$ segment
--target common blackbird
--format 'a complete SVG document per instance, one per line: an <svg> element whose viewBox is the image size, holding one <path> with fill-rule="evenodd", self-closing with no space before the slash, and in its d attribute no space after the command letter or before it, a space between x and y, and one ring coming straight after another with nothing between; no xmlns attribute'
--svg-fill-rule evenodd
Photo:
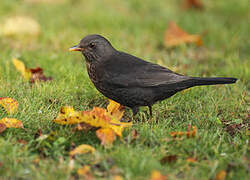
<svg viewBox="0 0 250 180"><path fill-rule="evenodd" d="M178 92L191 87L204 85L227 84L235 83L237 79L236 78L216 77L207 78L186 76L179 74L159 65L148 62L129 54L116 50L107 39L99 35L88 35L81 40L79 44L69 49L71 51L81 51L86 60L86 65L89 76L91 80L97 89L99 91L105 96L123 105L131 108L133 112L133 115L136 115L140 106L149 106L150 114L152 117L152 105L158 101L163 100L172 96Z"/></svg>

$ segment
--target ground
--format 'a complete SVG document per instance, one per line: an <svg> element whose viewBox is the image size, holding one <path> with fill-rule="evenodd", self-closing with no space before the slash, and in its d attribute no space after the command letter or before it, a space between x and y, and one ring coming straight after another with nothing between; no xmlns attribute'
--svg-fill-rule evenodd
<svg viewBox="0 0 250 180"><path fill-rule="evenodd" d="M84 0L46 1L42 3L34 0L0 0L0 22L11 16L25 15L34 18L41 25L41 34L37 37L16 38L1 36L0 41L1 54L0 59L0 97L12 97L19 102L18 112L11 116L22 121L25 129L8 129L0 135L0 179L79 179L76 170L83 165L93 165L93 156L89 155L78 156L74 161L74 169L70 168L69 151L74 147L81 144L88 144L96 148L98 152L98 162L92 169L97 178L111 178L114 173L111 168L115 169L124 179L149 179L153 170L157 170L171 179L215 179L217 174L224 169L227 179L249 179L249 133L247 125L249 118L250 47L249 30L250 9L248 0L238 0L204 1L204 10L184 10L180 7L181 1L161 0L129 0L125 1L109 0ZM101 34L110 40L114 47L152 62L159 63L185 75L200 76L222 76L235 77L239 79L236 84L200 87L196 87L178 94L153 106L153 119L149 118L147 108L141 108L132 128L137 130L139 136L133 143L125 139L131 132L131 128L125 131L121 140L117 139L111 148L102 147L94 132L77 132L70 126L61 126L52 122L58 113L61 106L71 105L78 110L89 110L95 106L106 107L108 100L98 92L90 81L87 74L84 59L80 53L68 53L68 48L78 43L85 35L94 33ZM202 34L203 46L185 45L168 49L164 47L164 34L169 21L174 21L186 31L192 34ZM51 82L31 84L24 80L11 63L13 57L18 57L29 67L39 66L43 68L46 75L54 77ZM175 131L186 131L188 125L196 126L198 135L194 138L173 139L169 133ZM5 110L0 107L0 119L7 116ZM174 160L163 161L162 158L174 156ZM127 118L131 117L132 113L127 108L126 113ZM43 140L39 139L40 134L50 137ZM188 162L186 158L194 158L196 162Z"/></svg>

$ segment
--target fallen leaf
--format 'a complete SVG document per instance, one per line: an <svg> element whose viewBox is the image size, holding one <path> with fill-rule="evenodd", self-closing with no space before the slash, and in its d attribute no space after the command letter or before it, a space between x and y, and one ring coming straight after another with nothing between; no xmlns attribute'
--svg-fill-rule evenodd
<svg viewBox="0 0 250 180"><path fill-rule="evenodd" d="M113 177L113 180L123 180L123 177L122 177L118 175L117 175Z"/></svg>
<svg viewBox="0 0 250 180"><path fill-rule="evenodd" d="M199 35L191 35L186 32L179 27L177 25L175 22L171 21L169 24L168 28L165 33L164 42L165 46L168 47L172 47L177 46L184 43L196 43L197 46L201 46L202 44L201 36Z"/></svg>
<svg viewBox="0 0 250 180"><path fill-rule="evenodd" d="M132 122L127 123L123 122L120 121L123 115L124 111L123 107L117 103L111 100L107 108L107 109L96 107L95 107L90 111L76 111L70 106L66 106L61 108L60 112L57 117L53 120L54 122L62 125L69 124L78 124L83 123L87 125L92 127L101 128L96 133L97 137L101 140L102 145L111 145L114 140L115 140L116 136L116 135L122 137L122 133L125 127L128 127L132 125ZM81 129L81 126L78 125L77 129Z"/></svg>
<svg viewBox="0 0 250 180"><path fill-rule="evenodd" d="M166 175L165 176L163 175L158 171L155 170L153 171L152 172L150 180L167 180L168 179Z"/></svg>
<svg viewBox="0 0 250 180"><path fill-rule="evenodd" d="M4 132L6 129L7 128L5 124L1 123L0 124L0 133Z"/></svg>
<svg viewBox="0 0 250 180"><path fill-rule="evenodd" d="M24 16L14 16L16 17L11 17L7 18L3 24L1 25L1 29L0 34L4 35L5 36L22 36L27 35L32 36L36 36L40 34L40 26L37 22L37 21L30 17Z"/></svg>
<svg viewBox="0 0 250 180"><path fill-rule="evenodd" d="M77 173L79 176L83 176L85 180L94 180L95 179L90 170L90 167L86 165L84 165L84 166L78 169L77 172Z"/></svg>
<svg viewBox="0 0 250 180"><path fill-rule="evenodd" d="M82 131L86 132L92 129L93 129L93 127L85 123L79 123L78 125L77 123L76 130L78 131Z"/></svg>
<svg viewBox="0 0 250 180"><path fill-rule="evenodd" d="M71 151L69 152L71 153L69 153L71 157L72 157L78 154L80 154L93 153L97 150L95 148L91 146L86 144L83 144L77 147Z"/></svg>
<svg viewBox="0 0 250 180"><path fill-rule="evenodd" d="M17 142L21 144L26 145L27 143L28 142L22 139L18 139Z"/></svg>
<svg viewBox="0 0 250 180"><path fill-rule="evenodd" d="M6 111L10 114L12 114L16 112L18 108L18 102L14 99L6 97L2 97L2 99L0 96L0 105L2 105Z"/></svg>
<svg viewBox="0 0 250 180"><path fill-rule="evenodd" d="M116 139L116 135L112 129L108 128L100 128L102 129L98 129L96 132L97 137L100 139L101 143L101 145L108 146L112 145L113 141Z"/></svg>
<svg viewBox="0 0 250 180"><path fill-rule="evenodd" d="M160 162L163 166L164 165L167 163L173 163L177 161L177 155L169 155L164 157L160 160Z"/></svg>
<svg viewBox="0 0 250 180"><path fill-rule="evenodd" d="M28 70L26 68L23 62L15 58L14 57L12 61L16 69L21 73L24 78L24 79L29 80L31 76L31 72Z"/></svg>
<svg viewBox="0 0 250 180"><path fill-rule="evenodd" d="M2 123L3 124L8 128L23 128L23 125L21 121L14 118L4 118L0 120L0 125Z"/></svg>
<svg viewBox="0 0 250 180"><path fill-rule="evenodd" d="M28 70L31 72L30 82L33 83L35 83L37 81L51 81L52 79L52 77L46 77L43 73L43 69L39 67L35 68L32 68Z"/></svg>
<svg viewBox="0 0 250 180"><path fill-rule="evenodd" d="M182 2L184 8L187 9L191 8L195 8L201 10L204 8L203 3L202 4L201 0L183 0L183 4Z"/></svg>
<svg viewBox="0 0 250 180"><path fill-rule="evenodd" d="M198 161L194 158L190 157L186 159L186 161L192 163L196 162Z"/></svg>
<svg viewBox="0 0 250 180"><path fill-rule="evenodd" d="M21 73L25 80L29 80L30 83L34 83L38 81L48 81L52 80L52 77L46 77L43 73L43 69L39 67L27 69L22 61L18 60L19 59L14 58L12 61L16 69Z"/></svg>
<svg viewBox="0 0 250 180"><path fill-rule="evenodd" d="M109 98L109 102L110 102L108 106L107 107L107 111L110 115L118 120L120 120L123 116L125 107L124 109L124 106L123 106L116 102L110 99Z"/></svg>
<svg viewBox="0 0 250 180"><path fill-rule="evenodd" d="M92 126L95 127L109 128L113 130L118 136L122 136L122 132L124 128L132 125L132 123L127 123L121 122L118 120L109 115L105 109L97 107L94 107L92 111L76 111L70 106L65 106L67 107L62 107L60 112L56 119L52 120L56 123L64 125L67 124L74 124L81 123L83 122Z"/></svg>
<svg viewBox="0 0 250 180"><path fill-rule="evenodd" d="M38 157L37 157L31 161L34 163L37 164L39 164L39 163L41 159Z"/></svg>
<svg viewBox="0 0 250 180"><path fill-rule="evenodd" d="M226 178L226 174L227 174L225 170L222 170L219 172L218 173L216 176L216 180L225 180Z"/></svg>
<svg viewBox="0 0 250 180"><path fill-rule="evenodd" d="M192 131L191 128L191 127L189 124L188 129L186 132L170 132L170 135L175 138L177 137L181 137L185 135L186 135L187 138L196 137L197 131L197 127L195 126L192 127Z"/></svg>

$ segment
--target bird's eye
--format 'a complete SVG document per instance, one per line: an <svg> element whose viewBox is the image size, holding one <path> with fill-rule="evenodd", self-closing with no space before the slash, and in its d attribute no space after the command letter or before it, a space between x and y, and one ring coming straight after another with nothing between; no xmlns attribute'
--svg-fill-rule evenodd
<svg viewBox="0 0 250 180"><path fill-rule="evenodd" d="M92 48L93 48L97 45L96 44L92 42L92 44L91 42L89 46Z"/></svg>

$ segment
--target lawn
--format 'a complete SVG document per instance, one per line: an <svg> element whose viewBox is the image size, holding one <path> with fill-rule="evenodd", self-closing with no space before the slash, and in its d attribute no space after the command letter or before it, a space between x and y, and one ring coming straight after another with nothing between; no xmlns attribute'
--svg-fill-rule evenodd
<svg viewBox="0 0 250 180"><path fill-rule="evenodd" d="M77 169L85 165L90 166L92 174L98 179L112 179L116 174L126 179L150 179L152 171L157 170L170 179L217 179L220 172L226 172L226 179L249 179L249 138L248 123L249 119L250 59L250 8L248 0L237 0L204 1L204 10L189 9L184 11L180 6L181 1L163 0L102 0L55 0L40 2L43 0L0 0L0 33L1 26L6 19L12 16L28 16L36 20L41 25L41 32L39 36L11 37L0 35L0 97L10 97L16 99L19 104L17 114L9 115L0 107L0 119L7 117L17 118L23 122L24 129L9 128L0 134L0 179L78 179L82 177L77 174ZM147 108L142 107L131 128L124 131L122 139L117 139L112 147L104 148L96 136L94 131L78 132L71 126L62 126L52 122L59 112L61 106L70 105L79 110L89 110L96 106L101 107L106 107L109 100L97 91L89 79L86 70L84 59L80 53L68 53L68 48L78 43L85 35L94 33L103 35L111 42L116 49L130 53L151 62L159 63L182 74L193 76L222 76L235 77L239 79L236 84L198 87L177 94L167 100L157 103L153 107L153 119L149 117ZM192 34L202 34L203 46L199 47L192 45L181 45L175 48L164 48L164 34L169 21L174 21L186 31ZM31 84L23 78L13 65L11 60L16 57L23 61L27 67L34 67L39 66L43 68L45 75L53 77L53 81ZM73 166L69 156L69 151L80 144L87 144L95 147L98 152L94 155L80 155L75 157ZM189 124L197 127L197 134L195 138L171 138L170 133L174 131L186 131ZM140 136L136 140L130 141L132 128L136 130ZM132 118L132 112L126 108L126 118ZM193 158L193 162L187 161L187 158Z"/></svg>

